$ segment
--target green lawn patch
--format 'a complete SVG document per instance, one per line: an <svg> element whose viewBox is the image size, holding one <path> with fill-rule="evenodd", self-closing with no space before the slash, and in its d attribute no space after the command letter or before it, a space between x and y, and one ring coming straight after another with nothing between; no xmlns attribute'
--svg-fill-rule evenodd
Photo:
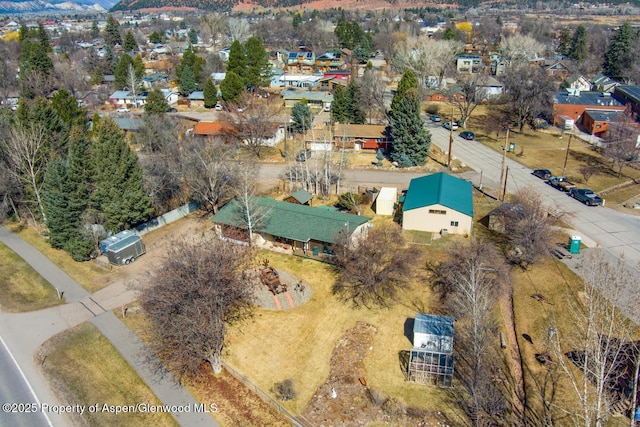
<svg viewBox="0 0 640 427"><path fill-rule="evenodd" d="M12 312L20 312L37 310L56 305L61 303L53 286L43 278L27 263L18 255L2 243L0 243L0 257L3 261L0 265L0 308L5 311Z"/></svg>
<svg viewBox="0 0 640 427"><path fill-rule="evenodd" d="M88 406L98 403L101 408L103 404L114 405L134 405L140 403L151 405L162 404L120 354L94 326L88 323L84 323L56 335L45 343L41 352L43 358L42 367L63 404ZM100 412L92 413L86 411L82 416L76 415L77 424L93 426L179 426L170 413L154 413L132 412L116 414L112 412Z"/></svg>

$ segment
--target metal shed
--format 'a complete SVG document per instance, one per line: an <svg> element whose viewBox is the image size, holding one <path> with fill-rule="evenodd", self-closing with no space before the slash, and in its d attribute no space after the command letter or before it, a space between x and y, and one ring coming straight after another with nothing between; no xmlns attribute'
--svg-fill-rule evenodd
<svg viewBox="0 0 640 427"><path fill-rule="evenodd" d="M392 216L394 213L395 207L397 200L397 189L393 187L382 187L375 200L373 208L377 215L385 215Z"/></svg>

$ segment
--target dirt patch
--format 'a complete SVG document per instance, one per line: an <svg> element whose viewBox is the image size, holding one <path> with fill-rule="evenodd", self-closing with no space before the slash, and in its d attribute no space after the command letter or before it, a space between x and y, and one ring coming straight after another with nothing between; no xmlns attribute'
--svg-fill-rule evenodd
<svg viewBox="0 0 640 427"><path fill-rule="evenodd" d="M328 379L316 392L302 414L303 418L313 425L332 426L358 426L381 425L406 426L445 426L450 425L441 413L407 408L399 399L387 398L375 390L368 388L366 379L367 375L364 363L365 357L372 351L373 339L378 329L371 325L360 321L356 326L345 333L344 337L337 342L331 358L331 371Z"/></svg>

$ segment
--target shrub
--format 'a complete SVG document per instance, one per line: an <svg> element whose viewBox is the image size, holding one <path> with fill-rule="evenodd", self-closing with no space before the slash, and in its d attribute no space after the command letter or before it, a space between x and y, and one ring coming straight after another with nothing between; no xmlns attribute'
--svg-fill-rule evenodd
<svg viewBox="0 0 640 427"><path fill-rule="evenodd" d="M297 394L295 390L293 380L288 379L278 383L275 383L273 388L271 390L279 400L284 401L291 400L295 398Z"/></svg>

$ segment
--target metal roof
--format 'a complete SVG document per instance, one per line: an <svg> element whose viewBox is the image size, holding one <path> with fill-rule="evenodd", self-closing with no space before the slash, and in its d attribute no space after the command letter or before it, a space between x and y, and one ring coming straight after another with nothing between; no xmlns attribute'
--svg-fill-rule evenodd
<svg viewBox="0 0 640 427"><path fill-rule="evenodd" d="M623 111L617 110L612 111L604 110L592 110L588 109L584 111L595 121L600 121L604 122L608 121L612 121L622 114L623 114Z"/></svg>
<svg viewBox="0 0 640 427"><path fill-rule="evenodd" d="M142 240L140 236L133 234L135 235L128 236L106 247L107 252L117 252L137 242Z"/></svg>
<svg viewBox="0 0 640 427"><path fill-rule="evenodd" d="M424 314L418 313L416 316L414 323L413 334L420 333L448 337L453 337L454 333L454 318L447 316Z"/></svg>
<svg viewBox="0 0 640 427"><path fill-rule="evenodd" d="M596 106L600 105L605 106L622 107L622 104L609 96L603 96L601 92L590 92L578 91L571 94L566 91L555 94L555 103L559 104L574 105L591 105Z"/></svg>
<svg viewBox="0 0 640 427"><path fill-rule="evenodd" d="M264 218L261 224L256 227L256 231L270 234L274 236L301 242L312 240L328 243L333 243L337 232L347 229L352 232L359 226L368 222L370 217L356 215L326 210L308 206L285 202L263 197L254 197L251 202ZM229 225L241 228L247 228L242 219L242 209L237 199L233 199L219 210L217 214L212 217L211 221L215 223Z"/></svg>
<svg viewBox="0 0 640 427"><path fill-rule="evenodd" d="M439 172L434 174L412 179L407 191L403 207L403 211L415 209L438 204L455 210L472 217L473 215L473 200L472 187L471 183L443 172Z"/></svg>
<svg viewBox="0 0 640 427"><path fill-rule="evenodd" d="M620 85L616 87L616 91L624 94L635 102L637 103L640 102L640 86L636 85L632 86L628 85Z"/></svg>

